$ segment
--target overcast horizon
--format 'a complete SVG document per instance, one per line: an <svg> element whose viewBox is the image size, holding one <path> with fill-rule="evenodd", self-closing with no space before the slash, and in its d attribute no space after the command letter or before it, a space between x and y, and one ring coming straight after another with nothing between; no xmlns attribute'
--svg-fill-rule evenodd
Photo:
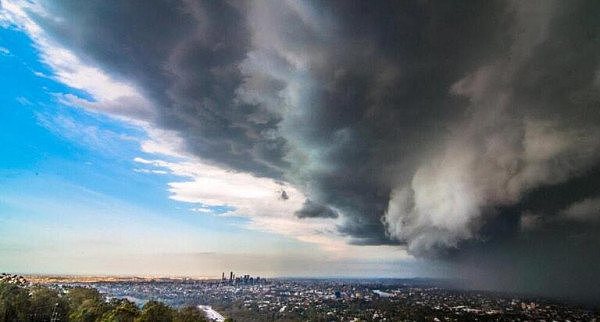
<svg viewBox="0 0 600 322"><path fill-rule="evenodd" d="M45 274L187 276L217 276L228 270L262 276L444 278L464 280L468 287L600 301L600 18L599 1L236 1L0 1L0 271Z"/></svg>

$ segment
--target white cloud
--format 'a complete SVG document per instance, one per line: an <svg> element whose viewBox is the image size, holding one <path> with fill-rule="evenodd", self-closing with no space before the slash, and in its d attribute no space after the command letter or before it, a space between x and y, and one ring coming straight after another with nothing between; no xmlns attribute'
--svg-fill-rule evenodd
<svg viewBox="0 0 600 322"><path fill-rule="evenodd" d="M87 65L74 53L52 41L45 33L43 29L28 15L27 10L46 17L44 10L37 4L26 2L3 1L0 10L0 21L3 26L14 26L26 32L32 39L40 54L42 62L53 68L53 78L70 87L84 91L94 99L90 100L68 94L62 96L63 102L82 107L94 111L106 113L119 117L139 121L148 121L153 115L153 107L151 102L143 96L135 86L127 82L116 79L97 67Z"/></svg>
<svg viewBox="0 0 600 322"><path fill-rule="evenodd" d="M336 232L336 225L341 224L337 220L317 218L300 220L293 213L300 209L305 199L305 195L295 188L289 185L283 185L271 179L256 177L250 174L232 171L208 164L197 158L184 161L174 162L136 158L136 162L166 169L172 174L186 178L187 180L169 183L169 188L172 200L201 205L193 210L200 212L207 212L207 206L226 206L235 208L226 214L249 218L248 228L292 237L304 242L317 244L331 256L343 258L360 258L367 259L371 258L404 259L410 258L403 249L396 246L374 246L370 247L349 245L347 239ZM283 200L278 196L283 188L289 196L288 200Z"/></svg>
<svg viewBox="0 0 600 322"><path fill-rule="evenodd" d="M135 138L112 131L101 128L97 126L83 124L67 116L54 116L38 113L37 112L36 117L38 124L42 126L54 134L58 136L83 146L107 153L116 154L118 150L122 148L121 145L124 141L137 142Z"/></svg>
<svg viewBox="0 0 600 322"><path fill-rule="evenodd" d="M201 207L192 208L191 210L199 213L208 214L213 214L213 212L210 208L205 206L201 206Z"/></svg>
<svg viewBox="0 0 600 322"><path fill-rule="evenodd" d="M166 174L169 172L162 170L147 169L141 168L135 168L134 171L139 173L156 174Z"/></svg>
<svg viewBox="0 0 600 322"><path fill-rule="evenodd" d="M147 126L143 127L149 138L142 143L141 146L142 151L146 153L178 158L193 158L193 156L186 151L184 141L175 131L164 130Z"/></svg>

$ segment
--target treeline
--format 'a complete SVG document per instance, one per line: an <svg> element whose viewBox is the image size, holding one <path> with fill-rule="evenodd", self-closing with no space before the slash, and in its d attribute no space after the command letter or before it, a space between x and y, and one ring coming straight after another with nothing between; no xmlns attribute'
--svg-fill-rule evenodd
<svg viewBox="0 0 600 322"><path fill-rule="evenodd" d="M74 287L63 292L44 286L36 285L32 286L22 283L0 281L0 322L26 321L43 322L53 321L112 322L189 322L208 321L201 310L193 306L176 309L157 301L149 301L141 309L132 302L126 299L111 299L107 301L105 297L94 288Z"/></svg>

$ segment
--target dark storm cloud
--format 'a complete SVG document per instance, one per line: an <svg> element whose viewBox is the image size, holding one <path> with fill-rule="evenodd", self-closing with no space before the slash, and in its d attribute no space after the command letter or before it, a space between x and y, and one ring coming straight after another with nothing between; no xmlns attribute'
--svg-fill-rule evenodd
<svg viewBox="0 0 600 322"><path fill-rule="evenodd" d="M338 213L334 210L326 206L319 204L317 204L307 199L304 203L301 209L295 212L295 213L298 218L338 218Z"/></svg>
<svg viewBox="0 0 600 322"><path fill-rule="evenodd" d="M259 105L236 102L234 94L244 79L239 67L249 49L250 37L246 24L243 6L235 6L226 2L165 1L136 3L130 2L115 2L108 4L102 1L67 1L58 3L49 3L48 11L63 19L57 20L38 16L36 20L61 43L77 52L85 58L102 66L119 77L133 80L158 106L157 116L150 120L163 128L176 130L185 140L190 151L206 158L238 170L248 171L265 176L279 177L286 162L282 160L285 149L285 140L273 134L279 120L278 116L262 109Z"/></svg>
<svg viewBox="0 0 600 322"><path fill-rule="evenodd" d="M572 184L592 173L592 184L599 182L595 170L600 158L600 3L593 1L532 1L522 2L498 1L330 2L236 1L126 2L50 2L47 16L39 15L36 20L60 42L119 77L135 82L155 104L156 116L146 121L181 134L190 152L225 167L287 182L302 190L310 200L295 214L299 217L341 217L339 232L350 237L354 244L397 244L420 256L438 255L475 266L473 259L490 248L497 258L514 259L516 272L535 263L554 264L541 258L571 258L590 253L598 241L598 225L580 222L597 222L598 193ZM565 281L567 267L559 266L548 276L535 279L545 286L550 276ZM536 195L560 190L555 197L544 200ZM526 243L539 246L534 257ZM597 267L599 261L590 259L588 267ZM562 248L559 240L569 240Z"/></svg>
<svg viewBox="0 0 600 322"><path fill-rule="evenodd" d="M340 2L313 12L278 20L278 8L260 8L270 20L254 20L261 30L268 29L262 24L295 26L291 32L299 37L291 40L275 35L267 35L256 51L301 57L308 66L305 72L310 76L310 82L288 77L288 83L300 88L298 95L303 97L302 110L287 114L280 126L286 133L292 156L302 156L287 173L292 182L309 185L312 200L331 205L342 212L346 221L339 231L355 238L354 243L365 244L398 243L386 234L381 218L388 205L390 193L398 180L406 179L433 139L443 134L448 121L460 116L459 100L448 94L448 87L472 68L498 50L502 50L503 31L494 29L496 11L504 6L495 2L466 4L455 7L442 4L425 4L413 3L393 4L382 2L377 4ZM329 14L336 27L330 29L311 22L317 19L328 19Z"/></svg>
<svg viewBox="0 0 600 322"><path fill-rule="evenodd" d="M451 91L457 95L469 98L469 106L465 116L445 139L446 147L435 153L432 159L420 165L410 183L397 187L393 195L386 217L390 233L406 240L414 252L425 252L436 247L460 247L461 242L475 238L487 238L480 228L498 216L504 217L503 208L517 203L532 189L549 185L559 185L572 177L583 175L598 162L598 55L600 51L598 39L598 21L590 17L598 13L598 5L590 2L564 3L528 3L514 3L512 29L513 36L509 52L496 54L494 61L483 65L453 85Z"/></svg>

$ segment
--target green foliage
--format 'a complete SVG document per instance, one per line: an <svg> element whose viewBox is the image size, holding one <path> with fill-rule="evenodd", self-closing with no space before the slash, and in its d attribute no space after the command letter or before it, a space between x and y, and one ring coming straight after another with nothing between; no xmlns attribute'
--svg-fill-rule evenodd
<svg viewBox="0 0 600 322"><path fill-rule="evenodd" d="M146 303L143 307L140 316L135 321L142 322L168 322L173 321L174 315L174 310L168 306L162 303L157 301L151 300Z"/></svg>
<svg viewBox="0 0 600 322"><path fill-rule="evenodd" d="M111 308L105 303L103 296L95 289L91 288L78 287L68 290L67 295L71 310L69 317L69 321L84 322L91 322L100 321L101 317Z"/></svg>
<svg viewBox="0 0 600 322"><path fill-rule="evenodd" d="M204 312L198 308L193 306L189 306L182 308L176 312L173 322L203 322L207 321Z"/></svg>
<svg viewBox="0 0 600 322"><path fill-rule="evenodd" d="M69 305L67 299L61 295L58 291L42 286L35 286L30 288L30 313L29 320L42 322L49 321L56 319L59 321L66 321L69 313Z"/></svg>
<svg viewBox="0 0 600 322"><path fill-rule="evenodd" d="M102 316L103 316L107 309L105 304L92 299L85 299L78 307L71 311L69 318L71 321L84 322L90 322L99 321Z"/></svg>
<svg viewBox="0 0 600 322"><path fill-rule="evenodd" d="M28 290L16 284L12 283L0 282L0 321L10 322L15 321L28 321L30 316L30 306L31 304Z"/></svg>
<svg viewBox="0 0 600 322"><path fill-rule="evenodd" d="M101 320L104 322L133 322L140 315L140 311L138 307L132 302L126 299L112 299L109 303L110 311L106 312L103 316Z"/></svg>
<svg viewBox="0 0 600 322"><path fill-rule="evenodd" d="M104 298L100 292L93 288L87 287L76 287L68 290L67 295L70 304L72 309L75 309L82 305L84 301L89 300L96 302L104 302Z"/></svg>
<svg viewBox="0 0 600 322"><path fill-rule="evenodd" d="M159 301L148 301L141 310L132 302L126 299L113 299L107 302L104 296L95 289L91 288L79 287L69 289L64 293L54 289L43 286L28 286L24 283L14 283L10 281L0 281L0 322L12 322L31 321L36 322L49 321L94 322L202 322L207 321L203 312L195 307L185 307L179 310L175 310Z"/></svg>

